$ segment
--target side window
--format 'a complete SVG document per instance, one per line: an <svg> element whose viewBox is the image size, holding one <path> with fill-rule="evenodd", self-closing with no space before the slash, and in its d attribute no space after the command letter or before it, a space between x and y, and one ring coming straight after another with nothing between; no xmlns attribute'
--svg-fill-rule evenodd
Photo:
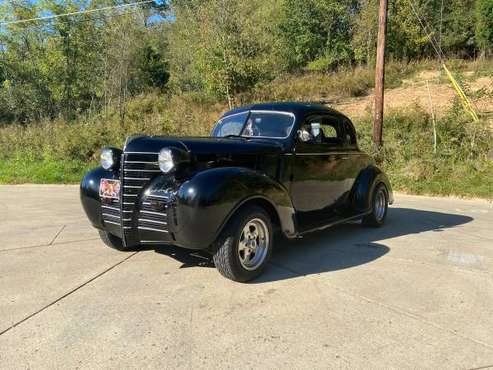
<svg viewBox="0 0 493 370"><path fill-rule="evenodd" d="M336 139L337 137L337 132L334 126L333 126L329 124L325 124L327 125L322 125L322 130L326 139Z"/></svg>
<svg viewBox="0 0 493 370"><path fill-rule="evenodd" d="M309 118L302 126L300 132L300 138L304 143L311 144L320 144L334 146L341 146L345 143L344 130L341 120L336 117L329 115L318 115Z"/></svg>

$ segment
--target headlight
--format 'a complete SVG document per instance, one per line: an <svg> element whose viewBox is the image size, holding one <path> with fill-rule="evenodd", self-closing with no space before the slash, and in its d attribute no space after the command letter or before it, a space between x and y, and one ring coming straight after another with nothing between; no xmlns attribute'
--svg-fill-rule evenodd
<svg viewBox="0 0 493 370"><path fill-rule="evenodd" d="M160 169L163 173L167 173L171 171L175 166L171 149L167 148L163 148L160 152L159 154L158 161Z"/></svg>
<svg viewBox="0 0 493 370"><path fill-rule="evenodd" d="M108 170L117 167L120 160L121 152L119 149L113 148L105 148L101 150L100 162L102 167L106 170Z"/></svg>

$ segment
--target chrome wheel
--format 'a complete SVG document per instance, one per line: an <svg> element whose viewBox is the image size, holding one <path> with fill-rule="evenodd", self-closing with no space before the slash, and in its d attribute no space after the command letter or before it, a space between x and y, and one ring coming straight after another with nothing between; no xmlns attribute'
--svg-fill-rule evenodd
<svg viewBox="0 0 493 370"><path fill-rule="evenodd" d="M385 216L385 215L387 207L387 199L385 191L383 188L380 188L375 195L374 204L374 214L375 218L379 223Z"/></svg>
<svg viewBox="0 0 493 370"><path fill-rule="evenodd" d="M242 267L249 271L257 269L264 261L268 253L269 245L269 241L270 241L268 228L264 221L258 218L256 218L247 222L243 228L238 243L238 255Z"/></svg>

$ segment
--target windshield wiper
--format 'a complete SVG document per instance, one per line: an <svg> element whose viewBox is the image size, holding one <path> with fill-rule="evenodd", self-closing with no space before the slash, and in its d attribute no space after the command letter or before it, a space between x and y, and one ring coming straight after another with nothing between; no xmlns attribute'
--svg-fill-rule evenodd
<svg viewBox="0 0 493 370"><path fill-rule="evenodd" d="M235 134L229 134L221 137L225 138L245 138L244 136Z"/></svg>

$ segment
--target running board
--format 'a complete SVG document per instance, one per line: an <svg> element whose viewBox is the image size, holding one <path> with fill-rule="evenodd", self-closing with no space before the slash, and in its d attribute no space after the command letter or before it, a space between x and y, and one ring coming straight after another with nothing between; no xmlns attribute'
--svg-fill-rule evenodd
<svg viewBox="0 0 493 370"><path fill-rule="evenodd" d="M350 221L361 218L371 213L371 211L368 211L351 217L339 220L320 226L298 233L298 237L302 237L305 234L326 229L330 227Z"/></svg>

